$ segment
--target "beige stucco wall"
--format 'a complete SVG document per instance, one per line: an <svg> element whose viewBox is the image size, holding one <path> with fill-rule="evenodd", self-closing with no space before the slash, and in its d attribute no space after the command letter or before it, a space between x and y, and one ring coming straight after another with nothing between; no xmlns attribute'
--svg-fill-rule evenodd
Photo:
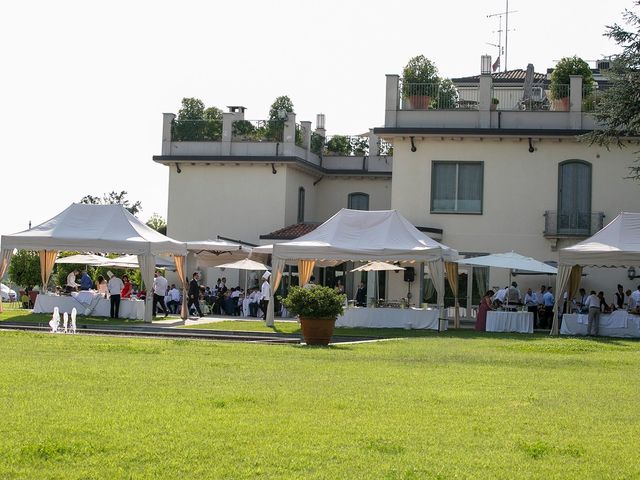
<svg viewBox="0 0 640 480"><path fill-rule="evenodd" d="M541 260L558 260L558 255L553 242L543 236L545 210L557 210L558 182L558 164L568 159L580 159L592 164L592 212L605 212L605 224L623 210L636 211L640 210L640 185L623 177L628 176L628 168L633 162L635 146L620 150L615 147L611 150L570 140L534 139L535 153L529 153L528 139L431 139L416 139L417 152L411 153L408 140L397 139L394 143L394 167L391 205L415 224L444 229L442 242L463 252L479 252L494 253L514 250ZM483 213L479 215L430 214L431 166L433 160L468 161L483 161L484 165ZM492 269L490 285L503 285L508 281L508 271ZM624 281L619 274L601 273L597 275L607 282ZM557 249L576 243L576 238L557 242ZM542 280L531 276L527 282L537 284ZM611 290L609 282L606 291Z"/></svg>
<svg viewBox="0 0 640 480"><path fill-rule="evenodd" d="M198 165L194 166L183 164L179 175L172 167L169 179L168 212L168 234L176 239L189 240L215 239L219 235L257 244L260 235L285 226L285 218L284 214L286 175L284 167L277 165L278 174L272 175L271 165Z"/></svg>
<svg viewBox="0 0 640 480"><path fill-rule="evenodd" d="M390 208L391 202L391 178L343 177L325 177L316 186L317 192L316 221L324 221L343 208L347 208L348 204L348 194L357 192L369 194L369 210L386 210Z"/></svg>
<svg viewBox="0 0 640 480"><path fill-rule="evenodd" d="M285 200L283 204L285 226L297 223L298 215L298 200L299 188L302 187L305 189L304 221L316 221L314 213L315 211L317 194L313 183L317 177L288 165L282 170L286 177L286 185Z"/></svg>

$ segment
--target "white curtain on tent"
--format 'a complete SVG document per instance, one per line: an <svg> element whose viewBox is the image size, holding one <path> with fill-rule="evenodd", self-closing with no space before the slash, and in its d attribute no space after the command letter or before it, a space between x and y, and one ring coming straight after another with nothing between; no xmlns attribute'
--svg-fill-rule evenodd
<svg viewBox="0 0 640 480"><path fill-rule="evenodd" d="M284 259L274 257L272 260L272 274L270 278L271 295L269 301L267 308L266 325L270 327L274 326L274 319L275 315L274 308L274 293L278 288L280 284L282 277L285 264Z"/></svg>
<svg viewBox="0 0 640 480"><path fill-rule="evenodd" d="M13 253L13 249L2 249L0 256L0 279L2 279L8 269L9 264ZM2 312L2 303L0 300L0 312Z"/></svg>
<svg viewBox="0 0 640 480"><path fill-rule="evenodd" d="M559 265L556 280L554 311L553 322L550 335L559 335L559 320L558 315L559 309L559 305L563 300L563 292L567 289L572 269L573 266Z"/></svg>
<svg viewBox="0 0 640 480"><path fill-rule="evenodd" d="M444 313L445 280L444 269L444 261L439 259L426 262L427 269L435 287L437 295L437 303L439 311L439 317L442 318Z"/></svg>
<svg viewBox="0 0 640 480"><path fill-rule="evenodd" d="M155 255L145 254L147 255L138 255L138 261L140 268L141 276L145 286L146 295L145 302L145 307L144 322L151 323L152 319L153 293L153 284L155 268Z"/></svg>

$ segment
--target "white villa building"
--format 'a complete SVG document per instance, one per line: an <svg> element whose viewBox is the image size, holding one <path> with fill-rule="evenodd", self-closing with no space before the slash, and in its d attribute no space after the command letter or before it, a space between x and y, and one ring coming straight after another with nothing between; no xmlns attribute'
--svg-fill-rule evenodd
<svg viewBox="0 0 640 480"><path fill-rule="evenodd" d="M579 138L595 128L592 113L583 110L582 77L571 77L569 111L506 105L493 110L494 87L491 74L478 75L475 90L467 82L456 106L413 111L403 99L399 75L387 75L385 124L370 131L367 151L345 156L318 155L312 151L313 135L324 135L323 117L313 133L310 122L296 123L295 114L288 114L282 137L274 141L253 141L236 134L233 123L244 120L244 109L235 107L223 115L223 132L219 141L172 141L173 114L164 114L162 153L153 160L169 167L168 235L179 240L194 240L221 237L260 245L303 234L344 207L374 210L394 208L433 238L468 256L513 251L550 263L558 260L557 250L592 235L621 211L640 211L640 185L627 178L638 148L637 139L628 140L627 147L606 149ZM626 269L585 269L584 288L602 290L610 303L618 282L634 290L640 280L629 278ZM489 277L483 286L475 285L474 300L483 288L505 286L509 279L509 271L473 269L476 279ZM407 285L401 274L390 273L382 277L384 295L392 300L407 296ZM554 285L556 281L544 276L514 274L522 292L543 284ZM413 303L430 296L429 283L417 268ZM329 273L318 272L328 284L352 267L347 265ZM353 296L353 276L346 275L347 291ZM461 296L470 295L463 280ZM212 285L216 278L206 278Z"/></svg>

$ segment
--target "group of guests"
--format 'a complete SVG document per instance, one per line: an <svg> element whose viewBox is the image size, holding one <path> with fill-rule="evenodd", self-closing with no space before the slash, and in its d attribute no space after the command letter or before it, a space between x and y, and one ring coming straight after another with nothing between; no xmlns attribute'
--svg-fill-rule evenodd
<svg viewBox="0 0 640 480"><path fill-rule="evenodd" d="M119 311L121 299L127 299L131 298L133 292L133 288L127 275L123 275L122 279L111 272L107 272L108 281L101 275L98 276L95 282L90 277L87 270L83 270L78 283L76 281L79 271L74 270L67 275L65 290L68 294L75 291L86 291L95 290L100 295L110 299L110 318L119 318Z"/></svg>
<svg viewBox="0 0 640 480"><path fill-rule="evenodd" d="M533 314L535 328L544 329L550 329L553 322L555 298L551 286L542 285L539 292L535 292L529 287L523 298L516 282L497 291L488 290L482 298L479 305L474 329L485 332L487 312L493 310L516 310L524 306L527 310ZM629 288L625 291L623 286L618 283L613 303L606 302L603 290L597 293L592 289L588 296L584 288L580 288L577 296L569 302L565 292L560 313L580 313L588 315L588 335L598 335L600 313L609 313L616 310L626 310L630 313L640 315L640 284L634 293Z"/></svg>

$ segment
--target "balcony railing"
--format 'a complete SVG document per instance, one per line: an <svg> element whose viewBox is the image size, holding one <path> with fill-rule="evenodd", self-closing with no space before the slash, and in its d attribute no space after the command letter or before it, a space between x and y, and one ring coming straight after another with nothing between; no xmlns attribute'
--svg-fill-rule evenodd
<svg viewBox="0 0 640 480"><path fill-rule="evenodd" d="M232 141L242 141L259 142L263 141L270 142L282 142L284 135L284 120L238 120L233 122L232 127Z"/></svg>
<svg viewBox="0 0 640 480"><path fill-rule="evenodd" d="M460 108L459 103L459 96L456 87L452 84L404 83L400 80L399 84L400 98L402 98L402 110L453 109Z"/></svg>
<svg viewBox="0 0 640 480"><path fill-rule="evenodd" d="M592 235L603 228L604 212L565 213L554 211L545 211L544 215L545 219L545 225L544 236L564 236L587 237Z"/></svg>
<svg viewBox="0 0 640 480"><path fill-rule="evenodd" d="M583 87L582 98L582 112L593 112L600 101L602 96L602 91L597 89L587 87Z"/></svg>

